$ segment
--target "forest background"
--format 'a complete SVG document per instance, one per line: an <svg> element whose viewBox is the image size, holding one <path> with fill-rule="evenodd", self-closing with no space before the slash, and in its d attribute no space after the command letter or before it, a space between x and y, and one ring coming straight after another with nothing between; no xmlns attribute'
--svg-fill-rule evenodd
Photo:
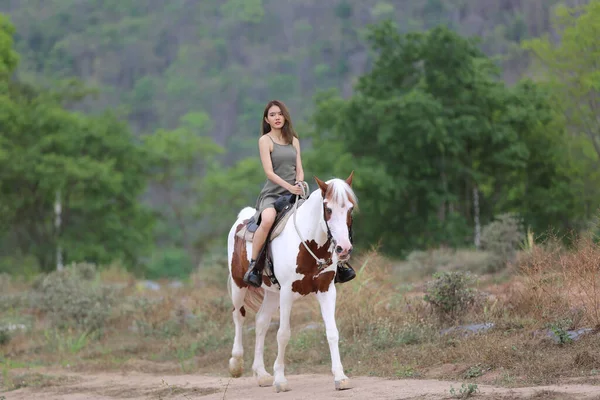
<svg viewBox="0 0 600 400"><path fill-rule="evenodd" d="M354 185L362 208L355 221L356 246L362 249L377 245L387 256L405 257L413 251L441 247L481 247L480 233L496 219L515 218L541 241L550 231L565 237L595 230L600 200L600 68L600 1L536 0L340 0L295 2L276 0L133 0L129 1L0 0L0 179L0 272L30 276L55 269L58 262L119 263L141 277L185 278L204 261L225 256L226 234L242 206L253 205L265 178L258 157L257 142L263 107L271 99L282 99L289 107L302 144L306 180L314 189L313 174L323 179L355 173Z"/></svg>

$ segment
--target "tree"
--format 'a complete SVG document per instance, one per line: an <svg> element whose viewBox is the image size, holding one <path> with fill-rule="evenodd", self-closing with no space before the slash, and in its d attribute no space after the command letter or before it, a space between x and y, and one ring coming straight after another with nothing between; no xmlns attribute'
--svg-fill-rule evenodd
<svg viewBox="0 0 600 400"><path fill-rule="evenodd" d="M185 249L188 259L191 264L188 269L199 262L199 255L195 245L198 228L198 222L194 215L194 211L201 200L201 182L208 169L216 162L216 157L223 153L223 149L205 134L210 128L210 119L206 113L197 112L188 114L182 118L180 126L173 130L158 130L155 134L144 137L144 143L150 162L150 178L156 197L154 201L166 232L159 232L159 240Z"/></svg>
<svg viewBox="0 0 600 400"><path fill-rule="evenodd" d="M0 13L0 84L4 85L17 66L19 59L17 52L13 49L13 37L15 30L9 18Z"/></svg>
<svg viewBox="0 0 600 400"><path fill-rule="evenodd" d="M542 75L541 79L549 83L554 91L554 104L565 116L571 130L575 133L585 135L596 152L598 166L600 166L600 121L597 117L600 113L600 70L597 65L600 58L600 1L593 0L587 4L570 8L563 5L557 7L554 22L554 27L561 40L555 41L547 35L524 42L523 47L532 52L538 63L539 71Z"/></svg>
<svg viewBox="0 0 600 400"><path fill-rule="evenodd" d="M600 58L600 1L593 0L586 4L574 7L557 6L553 23L558 40L547 35L523 43L523 47L534 56L532 71L536 76L536 80L547 88L547 97L556 113L561 116L571 135L563 147L563 152L569 156L568 167L571 173L570 188L576 195L584 219L591 219L597 214L600 202L600 121L597 117L600 113L600 70L597 63Z"/></svg>
<svg viewBox="0 0 600 400"><path fill-rule="evenodd" d="M383 240L384 250L398 254L414 247L425 247L442 244L457 246L473 242L473 192L480 194L482 224L489 221L497 214L511 210L524 211L518 202L533 193L536 182L527 182L527 191L515 192L514 188L522 184L531 160L538 159L537 140L543 140L544 131L557 137L551 145L560 145L560 127L547 131L555 119L540 103L536 86L530 84L509 89L499 80L499 72L490 60L477 48L476 41L462 37L444 27L438 27L428 32L400 35L389 21L371 28L368 36L375 58L372 70L359 78L354 95L345 101L332 93L324 94L317 101L314 142L316 150L309 163L324 173L328 173L326 164L336 160L336 174L340 168L357 170L356 185L363 203L361 216L356 219L368 244ZM536 172L549 174L552 179L558 174L554 159L550 159Z"/></svg>
<svg viewBox="0 0 600 400"><path fill-rule="evenodd" d="M10 83L9 97L3 98L2 113L0 117L0 171L0 207L4 210L3 223L8 229L4 234L5 246L12 245L24 255L33 254L44 272L54 268L56 247L60 244L66 261L86 261L102 264L119 261L132 268L140 267L141 257L151 244L152 217L147 209L140 204L140 197L145 189L145 158L125 124L109 113L93 117L67 111L60 105L60 94L47 92L24 84ZM62 226L57 231L54 224L54 202L58 191L62 204Z"/></svg>
<svg viewBox="0 0 600 400"><path fill-rule="evenodd" d="M218 157L224 155L224 149L204 134L210 127L210 121L206 113L190 113L183 118L180 127L172 131L160 130L154 134L144 137L144 144L149 156L150 166L150 175L154 206L160 216L157 234L157 239L162 249L168 249L167 258L162 250L152 265L153 273L159 275L179 276L183 272L189 272L196 267L205 255L216 247L220 253L223 249L225 236L240 209L246 206L252 206L259 192L264 175L258 156L241 160L228 168ZM185 255L181 254L180 248L185 249ZM169 263L170 271L164 270Z"/></svg>

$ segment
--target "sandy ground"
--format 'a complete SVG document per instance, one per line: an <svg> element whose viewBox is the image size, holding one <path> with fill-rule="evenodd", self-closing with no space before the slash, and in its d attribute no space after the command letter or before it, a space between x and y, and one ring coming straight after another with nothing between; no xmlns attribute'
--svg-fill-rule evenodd
<svg viewBox="0 0 600 400"><path fill-rule="evenodd" d="M103 373L83 374L59 371L46 371L54 377L47 387L35 388L28 387L6 392L0 390L0 399L4 396L6 400L34 400L38 399L59 400L102 399L185 399L221 400L225 399L248 400L252 399L311 400L336 399L379 399L392 400L409 399L432 400L457 398L450 395L450 387L460 388L461 382L409 379L393 380L371 377L351 377L352 388L344 391L335 391L332 377L325 375L288 375L288 381L292 390L284 393L275 393L273 387L259 387L251 376L234 379L202 375L165 375L136 372L132 373ZM564 385L509 389L479 384L479 392L472 398L479 399L566 399L600 399L600 386L586 385Z"/></svg>

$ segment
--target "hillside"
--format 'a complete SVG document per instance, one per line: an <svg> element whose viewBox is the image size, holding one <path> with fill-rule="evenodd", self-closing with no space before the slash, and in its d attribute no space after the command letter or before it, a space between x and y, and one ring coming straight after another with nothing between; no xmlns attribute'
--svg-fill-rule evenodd
<svg viewBox="0 0 600 400"><path fill-rule="evenodd" d="M336 87L349 96L355 78L369 68L370 58L363 35L365 26L386 18L394 19L402 32L427 29L439 24L446 24L464 35L480 35L482 49L489 55L501 55L504 79L510 84L523 74L528 62L516 46L521 40L541 35L549 30L551 9L559 0L400 0L392 1L368 0L342 0L293 2L277 0L219 0L215 1L175 0L166 3L161 0L104 1L50 0L2 1L0 11L9 15L17 30L16 47L22 58L18 72L20 79L47 84L66 78L77 77L100 90L99 95L82 105L86 110L96 112L108 107L119 107L127 116L134 130L139 133L150 133L161 127L172 129L178 125L181 117L189 112L207 112L211 118L210 132L217 142L227 147L230 157L236 159L254 150L259 115L265 102L272 98L281 98L290 105L297 122L304 121L311 114L314 94L320 89Z"/></svg>

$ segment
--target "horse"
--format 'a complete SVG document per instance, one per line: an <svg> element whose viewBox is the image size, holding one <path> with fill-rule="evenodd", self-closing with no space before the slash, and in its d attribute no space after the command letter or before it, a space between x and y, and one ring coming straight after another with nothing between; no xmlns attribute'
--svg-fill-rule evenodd
<svg viewBox="0 0 600 400"><path fill-rule="evenodd" d="M294 204L293 215L287 220L280 234L270 239L272 266L278 284L274 284L265 274L260 289L247 285L242 279L249 265L252 243L237 234L257 211L251 207L242 208L228 235L228 264L229 268L228 287L233 305L232 315L235 328L235 333L229 365L230 376L236 378L243 374L243 360L242 331L247 307L255 311L255 349L252 371L260 386L274 386L276 393L291 390L284 373L284 363L285 351L291 335L290 326L290 316L293 303L298 299L314 294L319 302L329 347L335 390L351 389L350 380L344 373L339 351L339 333L335 319L336 295L335 276L338 262L346 262L350 257L352 250L351 230L353 212L358 209L358 199L351 186L354 170L345 180L337 178L325 182L314 176L318 187L298 206L299 200ZM263 357L265 337L273 315L279 307L279 327L277 333L277 356L273 366L274 377L266 371Z"/></svg>

